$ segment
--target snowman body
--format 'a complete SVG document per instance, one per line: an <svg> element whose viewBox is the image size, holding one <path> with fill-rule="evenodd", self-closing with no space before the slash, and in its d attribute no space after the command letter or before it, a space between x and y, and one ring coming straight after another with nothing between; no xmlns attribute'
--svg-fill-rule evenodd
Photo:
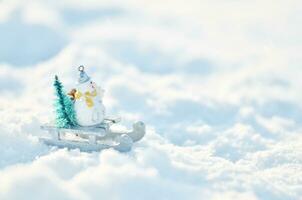
<svg viewBox="0 0 302 200"><path fill-rule="evenodd" d="M95 126L103 122L105 115L105 108L102 102L103 90L99 87L97 87L95 83L89 80L89 81L84 82L82 83L78 83L76 90L74 106L77 118L77 121L78 125L83 126Z"/></svg>

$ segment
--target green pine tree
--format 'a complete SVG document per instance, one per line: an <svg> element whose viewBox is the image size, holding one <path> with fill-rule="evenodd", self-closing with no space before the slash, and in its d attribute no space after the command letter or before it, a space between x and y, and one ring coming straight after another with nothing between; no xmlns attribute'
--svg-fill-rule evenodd
<svg viewBox="0 0 302 200"><path fill-rule="evenodd" d="M55 101L56 119L56 126L62 128L69 128L75 126L76 126L76 116L75 114L73 102L71 100L65 93L63 89L63 85L62 84L59 80L57 74L55 77L54 85L57 98Z"/></svg>

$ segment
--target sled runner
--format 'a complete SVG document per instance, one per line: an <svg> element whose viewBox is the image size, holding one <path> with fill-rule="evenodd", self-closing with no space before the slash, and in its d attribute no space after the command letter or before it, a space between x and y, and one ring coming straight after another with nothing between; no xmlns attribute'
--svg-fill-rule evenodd
<svg viewBox="0 0 302 200"><path fill-rule="evenodd" d="M62 148L75 149L77 148L83 151L87 152L98 151L109 148L113 148L119 151L124 152L131 150L133 143L138 141L142 139L145 134L145 126L143 122L137 122L133 124L133 130L129 131L121 131L119 132L110 130L110 123L103 123L98 126L94 127L87 127L65 128L58 128L54 126L41 126L42 129L49 132L50 137L46 137L40 138L40 142L41 141L48 145L55 146Z"/></svg>

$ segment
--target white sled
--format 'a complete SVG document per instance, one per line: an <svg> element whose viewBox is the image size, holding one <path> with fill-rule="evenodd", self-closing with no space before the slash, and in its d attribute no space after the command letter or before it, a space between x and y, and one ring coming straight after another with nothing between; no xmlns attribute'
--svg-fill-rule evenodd
<svg viewBox="0 0 302 200"><path fill-rule="evenodd" d="M58 128L54 126L41 126L42 129L47 131L50 133L50 137L39 138L43 142L47 145L56 146L60 148L77 149L87 152L98 151L109 148L113 148L119 151L124 152L130 151L134 142L141 140L145 134L145 124L142 122L137 122L133 124L133 130L129 131L119 132L111 130L110 126L114 123L116 123L120 120L106 119L103 123L98 126L94 127L79 127L67 129L65 128Z"/></svg>

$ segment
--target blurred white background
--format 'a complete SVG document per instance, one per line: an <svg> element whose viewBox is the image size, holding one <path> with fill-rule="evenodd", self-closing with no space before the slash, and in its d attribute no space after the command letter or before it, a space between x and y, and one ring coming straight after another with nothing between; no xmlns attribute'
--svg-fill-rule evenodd
<svg viewBox="0 0 302 200"><path fill-rule="evenodd" d="M234 0L144 1L133 0L121 1L66 0L56 1L27 1L1 0L0 6L0 199L188 199L299 199L302 195L302 144L301 131L302 113L301 100L302 70L301 43L302 2L298 0L270 0L238 1ZM85 65L88 74L105 89L104 103L110 116L119 116L123 118L122 126L129 127L135 120L143 120L148 126L147 136L129 153L123 154L110 150L88 154L77 151L59 150L44 146L38 142L38 137L44 133L39 129L40 125L53 120L53 91L52 84L55 73L59 76L67 90L73 88L77 77L78 65Z"/></svg>

